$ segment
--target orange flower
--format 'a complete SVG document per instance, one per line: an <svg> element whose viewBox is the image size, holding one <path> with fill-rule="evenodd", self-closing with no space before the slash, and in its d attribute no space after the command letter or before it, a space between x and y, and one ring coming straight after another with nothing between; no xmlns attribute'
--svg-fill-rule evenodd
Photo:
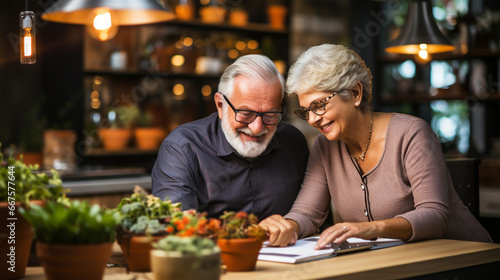
<svg viewBox="0 0 500 280"><path fill-rule="evenodd" d="M219 230L221 222L221 221L217 219L211 219L209 223L208 228L213 231L215 231Z"/></svg>
<svg viewBox="0 0 500 280"><path fill-rule="evenodd" d="M235 216L236 218L241 219L245 219L249 216L248 215L246 212L240 211L241 212L237 212Z"/></svg>
<svg viewBox="0 0 500 280"><path fill-rule="evenodd" d="M184 236L191 236L195 233L195 229L192 227L188 228L184 233Z"/></svg>

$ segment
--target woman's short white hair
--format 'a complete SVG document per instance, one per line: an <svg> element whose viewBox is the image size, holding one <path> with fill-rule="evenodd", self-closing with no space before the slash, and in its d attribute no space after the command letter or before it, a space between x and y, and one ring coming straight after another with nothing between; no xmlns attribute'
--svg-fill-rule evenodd
<svg viewBox="0 0 500 280"><path fill-rule="evenodd" d="M233 93L233 83L235 78L241 75L254 80L262 80L273 86L278 80L281 84L282 94L282 100L285 92L285 84L284 77L279 72L274 63L267 57L263 55L252 54L243 56L237 59L234 63L227 67L221 77L218 87L218 91L230 98Z"/></svg>
<svg viewBox="0 0 500 280"><path fill-rule="evenodd" d="M325 44L312 47L302 54L289 70L286 84L288 93L298 95L312 91L336 92L344 99L351 97L351 91L345 91L352 88L360 81L363 88L363 96L360 104L360 108L363 112L367 112L371 110L372 87L372 75L365 63L357 53L343 45Z"/></svg>

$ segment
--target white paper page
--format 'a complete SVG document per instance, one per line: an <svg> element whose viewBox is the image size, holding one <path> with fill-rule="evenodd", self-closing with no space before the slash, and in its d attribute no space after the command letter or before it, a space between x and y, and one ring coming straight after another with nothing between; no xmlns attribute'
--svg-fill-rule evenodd
<svg viewBox="0 0 500 280"><path fill-rule="evenodd" d="M309 238L297 240L297 242L295 245L286 247L274 247L267 245L270 243L266 242L264 243L259 255L259 260L263 260L293 263L329 256L333 254L334 250L331 248L327 248L319 250L315 250L314 247L316 244L317 240L312 240Z"/></svg>

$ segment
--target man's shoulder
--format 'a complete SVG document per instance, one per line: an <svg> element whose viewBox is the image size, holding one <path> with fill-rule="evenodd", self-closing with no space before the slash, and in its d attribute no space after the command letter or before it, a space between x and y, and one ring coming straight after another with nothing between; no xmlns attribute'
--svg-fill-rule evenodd
<svg viewBox="0 0 500 280"><path fill-rule="evenodd" d="M180 125L171 132L169 134L164 141L174 142L181 145L187 143L195 141L197 142L201 139L204 139L208 137L212 137L216 134L217 126L217 115L215 113L204 118Z"/></svg>

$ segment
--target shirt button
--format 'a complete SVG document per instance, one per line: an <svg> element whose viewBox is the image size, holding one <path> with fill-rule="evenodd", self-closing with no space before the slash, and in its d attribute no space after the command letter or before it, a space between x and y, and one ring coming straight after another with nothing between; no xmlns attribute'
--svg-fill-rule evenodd
<svg viewBox="0 0 500 280"><path fill-rule="evenodd" d="M365 187L362 183L361 187L364 191L365 189Z"/></svg>
<svg viewBox="0 0 500 280"><path fill-rule="evenodd" d="M366 210L364 210L364 213L367 218L368 214Z"/></svg>

